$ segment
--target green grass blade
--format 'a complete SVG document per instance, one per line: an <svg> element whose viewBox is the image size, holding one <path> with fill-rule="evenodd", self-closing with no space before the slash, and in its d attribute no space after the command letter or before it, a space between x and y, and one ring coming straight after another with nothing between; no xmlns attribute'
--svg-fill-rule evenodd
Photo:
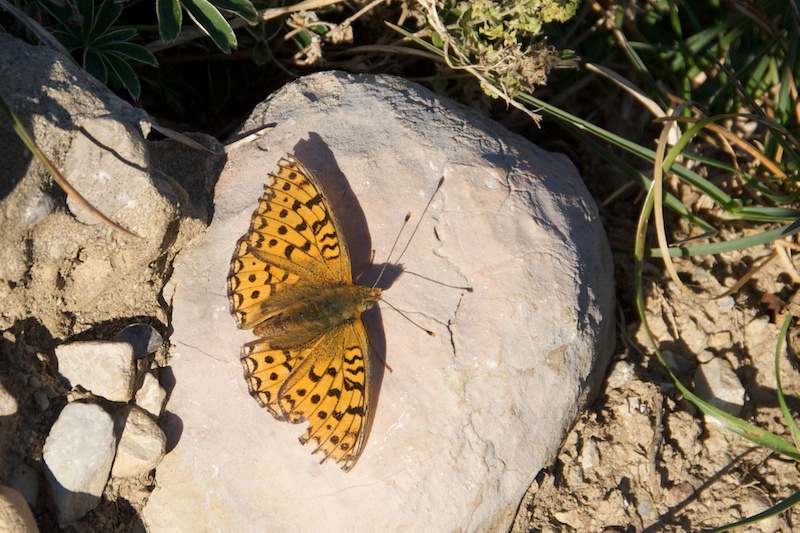
<svg viewBox="0 0 800 533"><path fill-rule="evenodd" d="M654 187L650 187L639 217L635 241L634 258L635 301L638 314L647 335L651 343L653 351L659 361L680 393L706 415L724 428L763 447L770 449L794 460L800 461L800 451L787 441L754 425L737 418L711 405L698 397L682 384L665 362L648 322L644 301L644 293L642 284L645 246L645 238L647 231L648 220L652 213L654 201Z"/></svg>
<svg viewBox="0 0 800 533"><path fill-rule="evenodd" d="M779 337L775 353L775 362L776 390L782 413L792 435L795 445L800 442L800 429L794 419L786 401L782 389L780 375L780 361L783 345L785 341L789 327L793 319L793 315L787 312Z"/></svg>
<svg viewBox="0 0 800 533"><path fill-rule="evenodd" d="M746 518L735 523L718 528L708 530L704 533L720 533L744 526L753 524L770 517L775 516L788 510L800 502L800 491L793 494L789 497L772 507L751 517Z"/></svg>
<svg viewBox="0 0 800 533"><path fill-rule="evenodd" d="M800 226L793 228L788 225L738 239L702 245L690 246L683 246L670 248L669 252L669 257L688 257L702 255L713 255L726 252L744 249L759 245L771 243L777 240L792 236L800 232ZM662 257L660 249L648 249L646 255L649 257Z"/></svg>

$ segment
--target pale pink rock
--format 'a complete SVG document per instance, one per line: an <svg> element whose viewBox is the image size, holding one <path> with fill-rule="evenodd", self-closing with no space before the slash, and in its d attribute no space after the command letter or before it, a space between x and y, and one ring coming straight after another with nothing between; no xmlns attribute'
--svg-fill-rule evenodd
<svg viewBox="0 0 800 533"><path fill-rule="evenodd" d="M232 150L216 190L214 221L205 235L190 244L175 264L171 364L176 383L167 408L174 423L166 429L178 442L157 469L157 486L142 515L151 531L205 530L300 531L506 531L529 484L553 456L580 409L599 384L613 345L612 269L609 248L594 205L575 169L564 156L547 153L480 116L401 79L326 72L296 80L256 109L241 131L245 133L272 122L261 138ZM362 457L349 474L311 454L314 448L297 443L306 426L276 421L249 396L239 360L240 345L254 338L250 331L238 331L227 307L226 279L235 242L246 230L268 174L288 151L317 173L345 231L356 274L366 271L361 282L372 280L376 270L367 266L373 249L378 263L385 261L407 210L416 221L441 175L447 177L398 269L382 280L385 299L437 335L433 339L382 303L364 316L374 344L393 371L386 371L377 355L372 358L376 404L371 432ZM472 293L443 285L472 286Z"/></svg>

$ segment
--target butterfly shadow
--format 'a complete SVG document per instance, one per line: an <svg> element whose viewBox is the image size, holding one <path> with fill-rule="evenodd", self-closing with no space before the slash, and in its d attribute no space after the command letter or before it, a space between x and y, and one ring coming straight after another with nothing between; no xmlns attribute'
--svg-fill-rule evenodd
<svg viewBox="0 0 800 533"><path fill-rule="evenodd" d="M370 389L372 393L370 399L370 411L373 419L377 410L384 373L388 368L391 373L391 367L387 358L387 343L383 319L383 310L379 304L363 313L362 318L370 341ZM358 284L377 287L384 291L388 289L404 270L401 264L371 264L357 282ZM367 439L369 438L372 427L372 420L368 420Z"/></svg>
<svg viewBox="0 0 800 533"><path fill-rule="evenodd" d="M295 156L314 172L332 206L344 234L344 238L350 257L353 272L364 272L371 266L371 239L365 214L347 178L341 170L331 150L318 134L309 132L309 140L302 140L296 143L293 152Z"/></svg>

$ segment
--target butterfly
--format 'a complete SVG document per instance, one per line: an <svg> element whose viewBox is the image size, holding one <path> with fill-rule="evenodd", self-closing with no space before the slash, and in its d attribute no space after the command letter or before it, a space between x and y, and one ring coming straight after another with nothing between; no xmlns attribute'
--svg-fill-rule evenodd
<svg viewBox="0 0 800 533"><path fill-rule="evenodd" d="M237 241L228 276L228 294L231 312L240 329L251 329L259 338L242 346L241 359L250 394L277 419L294 423L308 422L308 428L299 440L316 444L314 452L322 454L321 464L332 458L346 473L354 466L364 448L370 411L370 368L367 333L361 315L381 298L381 289L353 284L350 258L341 227L317 178L291 154L279 160L277 174L272 173L245 235Z"/></svg>

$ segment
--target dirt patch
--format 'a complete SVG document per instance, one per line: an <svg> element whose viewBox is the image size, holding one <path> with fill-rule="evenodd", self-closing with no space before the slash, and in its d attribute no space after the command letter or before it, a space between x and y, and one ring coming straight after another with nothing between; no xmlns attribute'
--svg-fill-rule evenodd
<svg viewBox="0 0 800 533"><path fill-rule="evenodd" d="M545 531L696 531L728 524L760 512L790 496L800 484L796 463L771 453L709 421L682 398L652 353L641 325L619 328L619 348L608 371L605 391L569 434L553 466L540 473L521 506L512 532ZM651 325L672 369L689 388L699 360L721 356L731 363L748 394L742 418L791 441L782 418L775 393L774 353L782 316L775 313L775 299L763 295L777 295L786 289L781 261L774 261L738 294L719 300L701 300L685 294L651 261L645 280L646 306ZM743 267L768 254L770 250L756 248L726 256L677 262L685 282L707 294L721 294L726 290L717 279L729 286L742 275ZM791 532L800 517L796 508L751 527L748 531ZM781 377L785 394L800 390L800 378L786 357L782 358ZM618 294L624 294L631 278L618 276ZM628 270L627 258L620 257L619 272ZM790 397L790 408L796 412L800 404Z"/></svg>

